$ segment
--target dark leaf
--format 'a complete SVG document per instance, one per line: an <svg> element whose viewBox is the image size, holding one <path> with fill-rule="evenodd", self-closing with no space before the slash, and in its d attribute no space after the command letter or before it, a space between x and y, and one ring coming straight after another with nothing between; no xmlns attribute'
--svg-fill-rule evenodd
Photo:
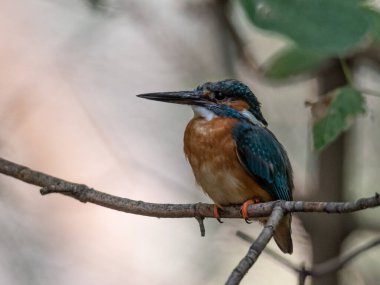
<svg viewBox="0 0 380 285"><path fill-rule="evenodd" d="M371 35L373 40L377 42L380 42L380 13L377 11L373 9L369 9L369 14L371 17Z"/></svg>
<svg viewBox="0 0 380 285"><path fill-rule="evenodd" d="M321 65L321 64L325 58L319 54L311 51L295 47L291 48L287 48L282 50L273 56L269 61L269 63L265 69L265 75L273 79L285 79L291 76L297 75L307 71L311 71Z"/></svg>
<svg viewBox="0 0 380 285"><path fill-rule="evenodd" d="M316 150L321 150L336 138L344 131L349 128L352 123L355 116L365 113L365 103L364 98L360 92L350 86L335 89L331 94L325 95L334 97L324 117L314 123L313 130L314 146Z"/></svg>
<svg viewBox="0 0 380 285"><path fill-rule="evenodd" d="M371 18L368 10L364 5L363 1L355 0L239 0L247 15L254 25L260 28L278 33L288 37L294 41L299 47L327 55L341 55L355 48L364 38L370 29Z"/></svg>

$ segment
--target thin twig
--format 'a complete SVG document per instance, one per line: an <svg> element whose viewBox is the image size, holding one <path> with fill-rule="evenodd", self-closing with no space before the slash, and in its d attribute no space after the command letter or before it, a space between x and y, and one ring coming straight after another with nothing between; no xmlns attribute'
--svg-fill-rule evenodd
<svg viewBox="0 0 380 285"><path fill-rule="evenodd" d="M315 265L312 269L308 269L303 263L299 266L293 263L270 249L267 246L264 251L266 253L285 266L293 271L298 274L299 278L299 285L304 284L307 277L310 276L316 278L338 271L344 267L348 263L361 254L370 249L380 245L380 238L377 238L351 251L352 252L345 253L341 256L335 257L317 265ZM237 231L237 236L250 243L254 242L254 238L240 231Z"/></svg>
<svg viewBox="0 0 380 285"><path fill-rule="evenodd" d="M198 221L200 229L201 235L203 238L205 235L205 230L204 221L204 217L196 217L194 218Z"/></svg>
<svg viewBox="0 0 380 285"><path fill-rule="evenodd" d="M270 240L273 236L275 230L280 220L284 216L284 211L280 205L276 205L273 210L266 224L257 239L253 243L249 249L246 255L239 263L235 268L227 280L226 285L232 285L239 284L242 279L248 271L255 263L262 252Z"/></svg>
<svg viewBox="0 0 380 285"><path fill-rule="evenodd" d="M344 254L343 255L343 256L336 257L329 260L314 267L313 269L309 270L308 275L315 277L319 277L339 270L343 268L346 264L353 260L356 257L362 253L370 249L379 245L380 245L380 238L378 238L374 240L369 242L368 243L357 248L348 253Z"/></svg>
<svg viewBox="0 0 380 285"><path fill-rule="evenodd" d="M276 252L268 247L266 247L264 251L265 254L267 254L283 265L285 265L285 266L298 274L300 270L298 265L293 264L293 263L286 258ZM245 241L249 243L252 243L256 240L242 231L238 231L237 230L236 235Z"/></svg>

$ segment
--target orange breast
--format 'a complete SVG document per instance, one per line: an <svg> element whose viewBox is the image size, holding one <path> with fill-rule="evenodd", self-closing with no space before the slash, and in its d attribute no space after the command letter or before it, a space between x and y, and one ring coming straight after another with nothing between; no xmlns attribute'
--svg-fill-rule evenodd
<svg viewBox="0 0 380 285"><path fill-rule="evenodd" d="M200 117L195 117L189 123L186 129L184 139L184 151L190 163L197 182L217 205L222 206L232 204L240 204L244 202L248 199L257 197L264 201L270 201L271 198L267 192L260 187L241 165L237 157L236 148L232 135L232 128L237 123L237 119L231 118L222 118L218 117L208 121Z"/></svg>

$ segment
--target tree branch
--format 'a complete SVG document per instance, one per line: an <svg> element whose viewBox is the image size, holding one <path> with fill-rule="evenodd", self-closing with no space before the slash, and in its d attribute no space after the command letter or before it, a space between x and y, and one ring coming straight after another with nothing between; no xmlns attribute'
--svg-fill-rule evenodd
<svg viewBox="0 0 380 285"><path fill-rule="evenodd" d="M320 277L340 270L341 269L355 258L366 251L379 245L380 245L380 238L377 238L347 253L345 253L341 256L335 257L317 265L312 268L307 268L305 264L297 265L293 263L287 259L268 248L265 248L264 252L291 270L299 275L299 284L301 285L305 284L306 279L308 276L315 277ZM241 231L237 231L236 234L237 236L250 243L255 242L255 239Z"/></svg>
<svg viewBox="0 0 380 285"><path fill-rule="evenodd" d="M213 205L201 203L191 204L164 204L144 202L116 196L99 191L82 184L72 183L56 177L40 172L31 169L4 159L0 157L0 173L10 176L27 183L42 187L41 194L59 193L73 198L85 203L88 202L108 208L128 213L161 218L193 218L198 217L213 218ZM281 207L284 212L314 212L337 213L348 213L358 211L363 209L376 207L380 205L380 197L378 193L373 197L360 199L355 202L316 202L294 201L276 201L250 205L248 208L248 214L250 218L265 217L270 215L276 205ZM240 205L223 207L220 214L222 218L242 218L240 211Z"/></svg>
<svg viewBox="0 0 380 285"><path fill-rule="evenodd" d="M329 260L320 264L309 270L306 270L307 275L311 276L316 277L322 276L342 269L345 265L351 261L356 257L362 253L376 246L380 245L380 238L378 238L369 242L355 249L350 252Z"/></svg>
<svg viewBox="0 0 380 285"><path fill-rule="evenodd" d="M235 268L227 280L226 285L232 285L239 284L243 277L254 264L270 240L273 236L275 230L280 220L284 216L284 211L280 205L276 205L273 210L266 224L257 239L253 243L249 249L246 255L239 263Z"/></svg>
<svg viewBox="0 0 380 285"><path fill-rule="evenodd" d="M42 187L40 191L42 195L53 193L59 193L73 198L84 203L88 202L108 208L132 214L163 218L196 218L199 223L202 236L205 230L203 223L204 218L213 218L213 205L201 203L191 204L165 204L151 203L114 196L91 188L83 184L74 183L40 172L31 169L4 159L0 157L0 173L10 176L27 183ZM284 214L290 212L313 212L336 213L348 213L379 206L380 202L379 193L372 197L360 199L355 202L315 202L293 201L275 201L264 203L250 205L248 208L248 214L249 218L265 217L269 216L268 221L258 238L253 243L245 257L241 260L239 264L233 271L228 279L227 284L238 284L247 272L256 261L273 235L273 233L279 221ZM242 218L240 211L240 205L223 207L220 213L222 218ZM317 276L326 270L323 266L316 271L309 271L305 269L300 271L307 275L313 275ZM339 262L343 264L352 259L355 255ZM334 270L337 270L344 265L340 265Z"/></svg>
<svg viewBox="0 0 380 285"><path fill-rule="evenodd" d="M264 253L268 254L270 256L275 260L289 268L293 271L297 273L301 272L300 271L299 266L294 264L286 258L276 252L268 247L266 247L264 251ZM252 243L256 240L247 234L241 231L237 231L236 234L239 237L245 241L249 243Z"/></svg>

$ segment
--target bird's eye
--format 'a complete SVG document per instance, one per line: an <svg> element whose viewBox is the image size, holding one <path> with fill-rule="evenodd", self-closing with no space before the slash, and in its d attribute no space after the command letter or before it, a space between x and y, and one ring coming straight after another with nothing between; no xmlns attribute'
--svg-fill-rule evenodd
<svg viewBox="0 0 380 285"><path fill-rule="evenodd" d="M216 100L221 100L225 99L226 96L221 92L217 91L215 93L214 91L214 96Z"/></svg>

